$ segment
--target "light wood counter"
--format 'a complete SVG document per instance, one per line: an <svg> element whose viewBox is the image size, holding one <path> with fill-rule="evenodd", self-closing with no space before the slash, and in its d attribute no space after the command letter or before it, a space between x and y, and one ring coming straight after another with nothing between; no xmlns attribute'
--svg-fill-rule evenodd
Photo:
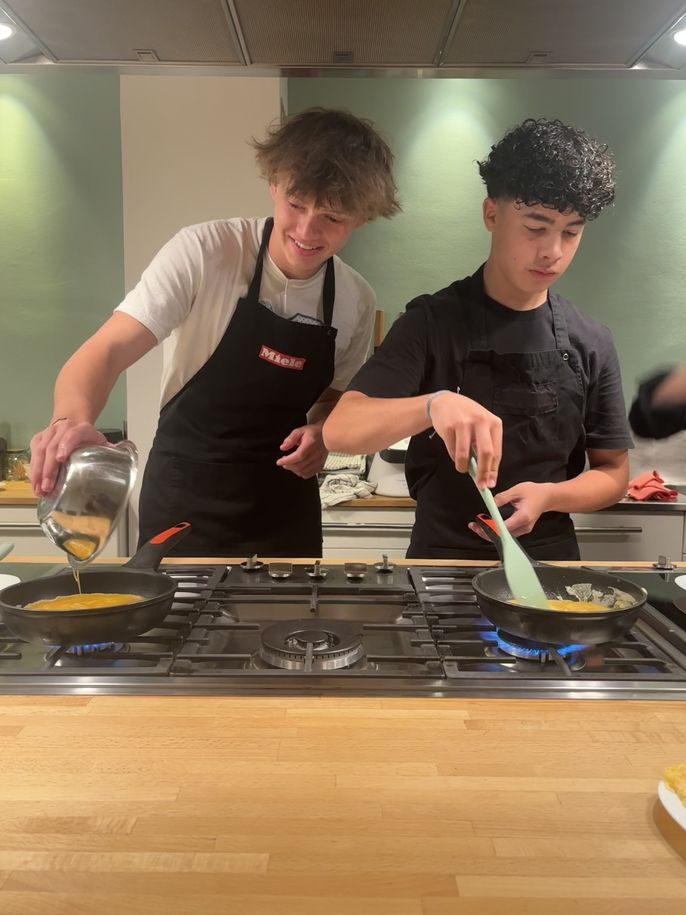
<svg viewBox="0 0 686 915"><path fill-rule="evenodd" d="M463 700L459 699L75 697L0 697L0 912L43 915L193 915L521 915L682 915L686 908L686 834L667 816L654 792L664 765L686 759L686 702Z"/></svg>
<svg viewBox="0 0 686 915"><path fill-rule="evenodd" d="M0 914L5 915L235 915L582 915L682 915L686 908L686 834L666 814L656 797L656 784L666 764L686 761L686 702L307 697L0 696Z"/></svg>
<svg viewBox="0 0 686 915"><path fill-rule="evenodd" d="M7 505L36 505L38 500L33 493L30 482L4 481L5 485L5 489L0 489L0 506Z"/></svg>

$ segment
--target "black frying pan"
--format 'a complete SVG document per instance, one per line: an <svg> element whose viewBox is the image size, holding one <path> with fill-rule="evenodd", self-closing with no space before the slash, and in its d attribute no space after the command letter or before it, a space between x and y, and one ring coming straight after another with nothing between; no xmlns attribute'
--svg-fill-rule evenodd
<svg viewBox="0 0 686 915"><path fill-rule="evenodd" d="M86 570L79 573L83 593L128 593L143 596L143 601L94 610L58 611L24 609L27 603L76 593L77 586L70 569L52 576L12 585L0 591L0 613L9 631L15 636L28 641L44 641L56 646L68 646L102 642L130 640L160 624L170 610L177 584L170 576L155 570L168 550L190 531L189 523L181 523L155 536L138 551L126 564L107 570Z"/></svg>
<svg viewBox="0 0 686 915"><path fill-rule="evenodd" d="M509 603L512 597L502 566L477 573L472 582L481 611L496 627L504 632L533 642L554 645L595 645L617 640L627 633L636 621L647 598L647 592L636 584L613 575L572 567L560 567L532 561L548 599L571 599L565 587L587 582L605 595L616 589L633 597L632 604L621 610L611 610L595 613L578 613L547 610ZM479 515L476 521L500 551L499 540L495 526L489 516Z"/></svg>

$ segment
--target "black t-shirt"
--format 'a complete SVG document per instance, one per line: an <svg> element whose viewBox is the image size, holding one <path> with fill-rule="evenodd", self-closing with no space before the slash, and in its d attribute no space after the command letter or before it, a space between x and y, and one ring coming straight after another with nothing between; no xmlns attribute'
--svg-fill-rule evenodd
<svg viewBox="0 0 686 915"><path fill-rule="evenodd" d="M521 312L512 310L501 304L484 293L483 302L485 325L490 349L499 354L516 353L544 352L555 348L555 341L552 311L548 300L537 308Z"/></svg>
<svg viewBox="0 0 686 915"><path fill-rule="evenodd" d="M463 364L469 348L466 309L484 308L489 348L502 353L538 352L556 348L549 301L531 311L517 312L487 298L483 290L481 271L473 276L457 282L432 295L422 295L411 301L402 315L395 321L378 350L353 378L348 389L361 392L371 397L409 397L444 389L455 391L460 386ZM617 354L608 328L581 312L569 302L557 296L566 320L571 350L575 353L585 395L584 428L579 430L587 449L623 450L633 446L628 427Z"/></svg>

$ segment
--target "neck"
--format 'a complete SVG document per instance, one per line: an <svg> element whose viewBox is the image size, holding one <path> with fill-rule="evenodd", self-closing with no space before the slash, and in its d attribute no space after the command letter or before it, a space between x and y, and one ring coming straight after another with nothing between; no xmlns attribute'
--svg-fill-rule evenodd
<svg viewBox="0 0 686 915"><path fill-rule="evenodd" d="M489 258L485 265L483 274L484 288L487 295L506 307L518 311L525 311L535 309L547 301L548 289L531 293L515 288L493 261Z"/></svg>

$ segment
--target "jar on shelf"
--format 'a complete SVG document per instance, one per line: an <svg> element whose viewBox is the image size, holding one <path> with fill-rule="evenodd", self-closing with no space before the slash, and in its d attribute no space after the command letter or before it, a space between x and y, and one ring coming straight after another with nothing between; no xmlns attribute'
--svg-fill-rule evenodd
<svg viewBox="0 0 686 915"><path fill-rule="evenodd" d="M29 481L29 465L30 461L28 449L7 449L6 456L6 479L9 481Z"/></svg>

